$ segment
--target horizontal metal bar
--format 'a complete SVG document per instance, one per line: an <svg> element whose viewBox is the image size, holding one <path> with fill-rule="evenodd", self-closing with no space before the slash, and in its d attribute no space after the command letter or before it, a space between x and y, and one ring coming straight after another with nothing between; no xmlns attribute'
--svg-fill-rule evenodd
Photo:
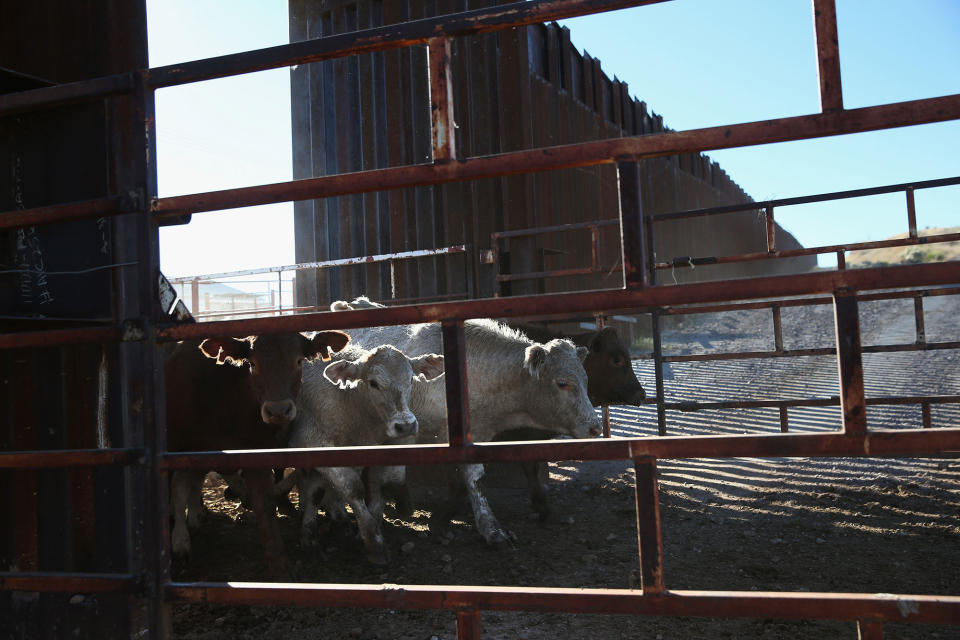
<svg viewBox="0 0 960 640"><path fill-rule="evenodd" d="M439 36L469 36L549 21L586 15L619 9L660 3L666 0L535 0L479 9L368 29L239 53L155 68L149 71L149 85L155 88L166 87L282 67L292 66L336 58L427 43L431 38Z"/></svg>
<svg viewBox="0 0 960 640"><path fill-rule="evenodd" d="M516 174L614 162L619 157L651 157L866 131L960 118L960 95L954 95L827 114L821 114L680 132L673 132L514 152L474 158L463 162L438 165L413 165L182 196L153 200L152 209L159 218L178 218L187 213L218 210L279 202ZM136 205L120 196L99 201L0 213L0 228L47 223L79 217L98 217L136 210Z"/></svg>
<svg viewBox="0 0 960 640"><path fill-rule="evenodd" d="M63 106L81 102L97 100L130 92L133 86L131 74L127 73L69 83L3 95L0 95L0 117L19 114L37 110Z"/></svg>
<svg viewBox="0 0 960 640"><path fill-rule="evenodd" d="M69 593L130 593L140 590L140 581L137 576L130 574L62 572L6 572L0 572L0 591L54 592Z"/></svg>
<svg viewBox="0 0 960 640"><path fill-rule="evenodd" d="M295 264L237 271L216 273L175 278L168 280L172 284L188 284L198 279L202 285L206 280L213 280L251 275L310 269L316 269L391 261L443 255L464 253L467 246L462 244L434 249L426 249L339 259Z"/></svg>
<svg viewBox="0 0 960 640"><path fill-rule="evenodd" d="M139 199L135 196L112 196L92 200L19 210L11 210L0 213L0 229L7 229L30 225L62 221L89 219L123 214L137 211L139 207Z"/></svg>
<svg viewBox="0 0 960 640"><path fill-rule="evenodd" d="M144 450L135 448L117 448L111 449L40 450L40 451L0 452L0 469L47 468L86 467L140 464L144 455Z"/></svg>
<svg viewBox="0 0 960 640"><path fill-rule="evenodd" d="M732 352L663 356L663 362L693 362L750 359L835 355L835 348L818 348L772 351ZM866 353L885 353L960 349L960 341L956 342L928 343L911 343L892 345L878 345L864 346L862 350Z"/></svg>
<svg viewBox="0 0 960 640"><path fill-rule="evenodd" d="M598 220L597 221L538 227L522 229L494 232L490 234L492 240L507 238L522 237L544 233L552 233L614 226L619 227L620 222L619 219Z"/></svg>
<svg viewBox="0 0 960 640"><path fill-rule="evenodd" d="M549 277L564 277L574 275L586 275L598 273L610 274L617 273L622 271L622 265L618 264L611 268L591 267L584 267L546 271L536 272L530 272L507 274L497 274L495 279L499 282L507 282L546 278Z"/></svg>
<svg viewBox="0 0 960 640"><path fill-rule="evenodd" d="M410 585L384 584L346 584L173 582L164 587L165 601L175 603L358 607L415 610L423 609L560 612L583 614L601 614L849 620L865 617L892 622L955 624L960 617L960 596L799 592L715 591L668 591L653 595L627 589L583 589L506 586Z"/></svg>
<svg viewBox="0 0 960 640"><path fill-rule="evenodd" d="M666 315L683 315L754 309L768 309L775 305L782 307L794 307L832 304L832 297L802 297L791 299L780 299L756 302L702 305L679 307L662 307L659 312ZM917 296L930 297L948 295L960 295L960 287L954 286L949 286L935 289L918 289L891 291L885 291L867 294L860 294L856 296L858 302L912 298Z"/></svg>
<svg viewBox="0 0 960 640"><path fill-rule="evenodd" d="M840 402L839 396L832 396L828 398L794 399L788 400L758 400L703 402L668 402L663 405L667 409L689 412L704 410L808 407L816 407L839 406ZM914 396L882 397L866 398L866 405L873 406L934 405L960 403L960 395L950 395L948 396ZM647 400L644 404L656 404L656 400Z"/></svg>
<svg viewBox="0 0 960 640"><path fill-rule="evenodd" d="M410 165L203 193L161 198L153 201L152 210L159 219L192 213L376 191L610 163L620 158L645 158L830 136L956 119L960 119L960 94L843 111L691 130L612 139L526 150L472 158L458 163Z"/></svg>
<svg viewBox="0 0 960 640"><path fill-rule="evenodd" d="M678 267L698 266L706 264L725 264L772 259L780 259L829 253L856 251L894 247L902 247L960 241L960 233L952 233L912 238L908 238L824 246L810 247L788 250L779 250L771 252L761 252L726 256L694 258L677 258L670 262L660 262L655 264L655 268L662 270Z"/></svg>
<svg viewBox="0 0 960 640"><path fill-rule="evenodd" d="M708 215L777 207L805 204L834 200L862 197L920 189L935 188L960 184L960 176L955 177L892 185L835 192L804 196L752 202L738 204L687 210L651 215L651 219L656 222Z"/></svg>
<svg viewBox="0 0 960 640"><path fill-rule="evenodd" d="M442 445L414 445L367 447L339 447L308 449L276 449L249 451L164 453L160 466L165 470L344 466L379 466L424 464L479 463L513 461L622 460L642 456L665 458L787 457L794 456L814 457L888 455L929 455L960 450L960 428L906 430L874 430L856 437L836 432L813 434L769 434L726 436L677 436L654 438L605 438L590 440L565 440L518 442L477 443L461 447Z"/></svg>
<svg viewBox="0 0 960 640"><path fill-rule="evenodd" d="M812 272L803 274L649 287L642 290L608 290L395 306L384 309L366 309L331 313L318 313L245 320L159 326L157 340L166 341L228 335L256 335L294 331L309 331L429 322L486 317L509 317L547 315L553 313L592 313L716 301L744 300L827 293L840 289L862 290L916 286L931 286L957 283L956 267L948 262L841 271Z"/></svg>
<svg viewBox="0 0 960 640"><path fill-rule="evenodd" d="M128 327L124 325L112 325L103 327L92 327L11 333L0 334L0 349L23 348L38 348L53 347L74 344L94 343L101 342L105 343L122 341L129 333Z"/></svg>

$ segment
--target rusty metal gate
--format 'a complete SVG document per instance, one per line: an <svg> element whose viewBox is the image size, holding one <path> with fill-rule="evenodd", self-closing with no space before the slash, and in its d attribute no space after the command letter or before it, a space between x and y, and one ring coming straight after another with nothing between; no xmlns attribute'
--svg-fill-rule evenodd
<svg viewBox="0 0 960 640"><path fill-rule="evenodd" d="M20 325L0 336L8 376L23 373L5 394L12 422L31 419L22 394L33 394L35 386L19 360L55 347L78 344L85 361L92 360L121 405L94 410L95 394L78 394L68 407L78 414L95 414L106 435L93 446L73 447L68 437L41 452L6 443L0 461L14 504L4 515L21 518L0 540L17 551L16 570L0 572L1 605L8 606L13 593L42 594L40 612L63 612L65 594L103 594L118 617L110 624L95 618L76 622L89 635L163 638L169 634L169 604L181 602L440 609L456 613L458 638L481 637L480 612L505 610L674 616L835 619L857 621L861 638L881 638L885 622L960 624L960 595L699 591L670 590L664 573L657 476L659 458L901 455L934 454L960 450L960 429L868 430L864 384L857 300L887 295L912 297L918 310L925 295L943 293L960 282L956 263L907 265L832 271L662 286L656 283L657 270L678 266L649 252L657 219L641 215L639 159L960 119L960 96L953 95L847 110L842 106L834 0L813 0L820 79L821 113L783 119L605 140L463 158L454 146L449 39L626 7L652 4L659 0L533 0L432 18L167 67L133 71L0 96L0 118L42 113L73 104L108 104L111 171L105 196L0 212L0 230L92 219L113 219L129 263L111 281L116 302L110 319L32 331ZM340 584L176 583L170 579L165 476L173 470L188 468L362 465L601 459L633 460L641 589L596 589ZM197 324L177 324L167 318L170 302L159 304L158 225L193 213L282 201L294 201L602 164L615 164L619 187L623 288L614 290L527 296ZM636 438L523 443L471 443L466 405L463 324L468 318L624 311L652 314L654 321L682 305L770 307L777 333L779 308L796 303L796 296L829 296L836 315L836 342L842 423L836 431L812 434L786 432L772 435ZM166 453L158 342L227 334L244 335L422 322L442 322L450 445L243 452ZM432 162L160 199L155 190L153 94L155 89L255 71L425 43L431 90ZM97 478L105 474L124 488L120 513L106 519L121 545L107 571L46 571L35 561L41 497L57 493L36 484L58 486L58 469ZM931 241L917 236L912 191L925 185L904 185L910 233L903 245ZM931 404L957 401L957 397L895 398L922 406L926 427ZM778 251L771 232L768 252L723 260L773 259L794 255ZM917 314L917 348L957 348L957 343L923 344L922 312ZM763 203L771 229L778 202ZM658 376L658 408L663 426L663 383ZM674 214L687 217L725 212L709 210ZM778 338L773 356L790 356ZM80 493L76 504L104 498ZM70 425L73 413L60 412L59 421ZM843 254L850 246L818 248ZM655 344L654 359L665 359Z"/></svg>

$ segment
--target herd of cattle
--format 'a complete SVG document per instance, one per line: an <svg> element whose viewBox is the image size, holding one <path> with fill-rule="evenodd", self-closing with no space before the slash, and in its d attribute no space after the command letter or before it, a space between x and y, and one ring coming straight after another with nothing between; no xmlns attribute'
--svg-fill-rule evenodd
<svg viewBox="0 0 960 640"><path fill-rule="evenodd" d="M440 326L435 323L316 333L311 339L297 333L255 337L211 339L167 345L164 352L169 451L444 443L447 439L446 398ZM594 404L641 404L645 394L632 368L629 353L611 328L561 339L530 328L522 331L492 320L477 319L464 323L471 436L477 442L566 436L585 438L600 436L601 426ZM218 468L236 494L243 496L255 513L269 569L278 576L287 573L275 508L296 483L298 487L302 545L316 544L319 506L331 519L346 519L349 504L369 561L383 564L388 556L381 525L387 492L396 498L397 511L411 511L404 467L299 469L277 482L271 470L248 469L231 475ZM450 497L433 518L448 519L468 498L477 531L489 543L507 542L511 535L498 523L480 486L484 466L473 464L459 466L449 479ZM201 488L205 471L176 471L171 475L172 549L177 556L190 554L190 529L196 527L203 510ZM533 507L545 518L550 511L537 463L524 465ZM331 304L332 311L383 306L364 298Z"/></svg>

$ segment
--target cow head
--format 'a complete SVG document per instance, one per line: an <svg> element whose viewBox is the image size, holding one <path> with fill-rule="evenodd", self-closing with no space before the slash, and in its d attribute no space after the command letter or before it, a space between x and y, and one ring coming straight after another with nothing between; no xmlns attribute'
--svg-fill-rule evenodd
<svg viewBox="0 0 960 640"><path fill-rule="evenodd" d="M431 354L410 358L391 345L382 345L370 351L362 351L357 359L346 358L333 362L324 369L324 376L330 381L343 387L354 387L364 395L364 405L371 408L385 426L388 439L416 435L419 427L417 419L409 407L413 378L421 376L425 379L432 379L443 373L443 356Z"/></svg>
<svg viewBox="0 0 960 640"><path fill-rule="evenodd" d="M556 339L545 344L535 343L526 348L523 366L529 372L534 387L528 397L529 403L537 405L536 413L549 419L554 426L576 438L598 437L602 432L601 423L587 395L587 376L582 364L589 351L584 347L576 347L570 340Z"/></svg>
<svg viewBox="0 0 960 640"><path fill-rule="evenodd" d="M641 405L645 398L645 392L633 369L630 355L614 329L608 327L592 335L588 344L589 353L583 364L588 377L588 393L591 403L595 406L615 404Z"/></svg>
<svg viewBox="0 0 960 640"><path fill-rule="evenodd" d="M341 350L349 341L349 335L338 331L320 331L309 339L298 333L255 336L244 338L210 338L200 343L200 350L208 357L216 360L218 364L230 364L237 367L248 367L252 391L259 405L263 422L267 424L287 424L296 417L296 401L302 382L302 366L304 362L320 357L324 360L329 360L329 352Z"/></svg>

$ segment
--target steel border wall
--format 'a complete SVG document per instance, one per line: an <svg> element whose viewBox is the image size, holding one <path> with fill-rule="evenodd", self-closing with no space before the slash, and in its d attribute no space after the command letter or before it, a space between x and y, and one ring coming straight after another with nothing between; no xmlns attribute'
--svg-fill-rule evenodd
<svg viewBox="0 0 960 640"><path fill-rule="evenodd" d="M881 638L885 621L955 624L960 620L960 596L667 591L663 574L656 462L660 457L803 456L930 454L960 449L960 428L908 432L867 430L856 291L957 284L956 264L931 264L655 287L655 271L648 270L636 161L640 158L867 131L960 118L960 94L851 110L842 108L834 0L813 0L822 109L820 114L460 159L448 133L452 117L447 50L450 36L485 32L653 2L586 0L535 0L328 38L0 97L0 116L131 93L144 143L153 136L153 91L160 87L377 50L427 43L429 49L434 141L434 163L161 199L152 198L156 171L149 158L136 168L142 190L80 203L0 213L0 228L134 212L153 223L137 241L143 250L138 300L126 306L133 316L112 326L0 335L0 349L121 340L140 343L128 370L145 374L142 398L159 412L154 422L146 419L144 449L91 451L13 452L0 455L0 468L44 468L110 464L145 465L147 480L136 489L147 495L146 522L155 528L138 541L148 558L139 574L1 573L2 590L125 592L149 612L132 618L133 632L155 638L169 634L167 606L171 602L286 604L448 609L456 612L459 638L479 637L479 611L499 609L686 616L856 619L861 638ZM265 333L437 321L443 324L444 354L452 363L463 363L463 320L475 317L602 311L830 293L836 318L843 429L833 433L574 441L527 444L470 442L464 403L466 380L447 374L450 445L229 453L165 453L162 407L154 402L163 388L157 372L155 342L236 332ZM208 468L216 463L249 467L493 461L505 460L630 459L634 461L642 590L586 590L483 587L171 583L162 474L176 468ZM157 311L157 225L170 218L217 209L604 163L617 163L620 192L625 289L409 306L370 310L176 326L162 323Z"/></svg>

